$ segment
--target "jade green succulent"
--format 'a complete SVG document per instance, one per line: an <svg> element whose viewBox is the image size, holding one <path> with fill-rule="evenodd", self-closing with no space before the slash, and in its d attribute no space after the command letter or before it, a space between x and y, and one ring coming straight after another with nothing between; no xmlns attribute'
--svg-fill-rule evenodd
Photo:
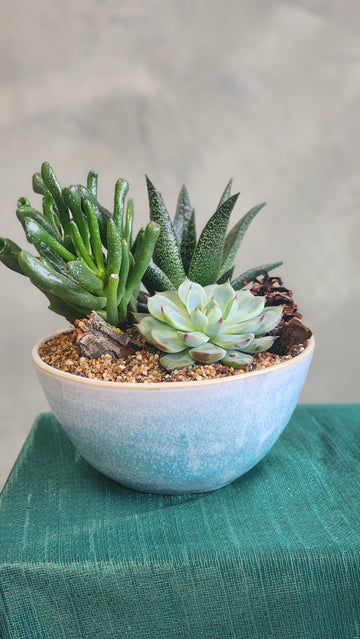
<svg viewBox="0 0 360 639"><path fill-rule="evenodd" d="M218 362L236 368L240 368L252 362L252 353L268 350L273 344L277 337L267 334L279 324L282 316L282 306L265 307L265 297L255 296L248 290L235 291L229 282L203 286L186 278L176 291L171 290L156 294L147 299L149 314L137 313L136 317L138 330L148 342L166 353L160 360L162 365L169 370L191 366L196 363L211 363Z"/></svg>
<svg viewBox="0 0 360 639"><path fill-rule="evenodd" d="M115 184L114 211L110 212L100 205L97 199L97 173L89 172L86 186L74 185L62 189L49 163L44 162L40 172L33 175L33 187L35 192L43 196L42 211L34 209L27 198L19 198L17 215L24 228L27 239L36 248L38 256L32 255L7 238L0 237L0 260L9 268L25 275L46 295L50 302L49 308L71 320L87 316L94 310L114 326L123 326L126 322L129 309L136 310L141 280L149 264L161 228L153 221L140 230L133 245L132 236L134 209L132 200L125 202L129 186L126 180L121 179Z"/></svg>
<svg viewBox="0 0 360 639"><path fill-rule="evenodd" d="M256 205L249 211L228 231L229 220L239 194L231 195L232 179L228 183L214 212L203 229L198 240L196 238L195 212L191 205L187 189L184 185L179 194L174 221L170 218L163 199L148 177L147 182L150 210L150 219L160 225L161 231L150 263L143 277L143 282L150 293L177 289L186 276L191 280L205 286L216 282L220 284L230 279L232 287L236 290L241 289L246 282L282 264L282 262L275 262L252 268L233 279L234 266L233 262L247 228L265 204Z"/></svg>

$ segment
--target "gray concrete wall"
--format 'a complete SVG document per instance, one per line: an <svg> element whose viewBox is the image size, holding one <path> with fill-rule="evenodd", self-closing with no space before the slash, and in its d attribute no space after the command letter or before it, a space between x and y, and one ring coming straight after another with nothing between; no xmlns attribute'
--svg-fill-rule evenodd
<svg viewBox="0 0 360 639"><path fill-rule="evenodd" d="M25 245L23 232L15 216L16 200L21 195L31 196L31 177L45 159L52 163L62 183L82 182L90 168L99 171L101 199L110 207L114 182L120 176L128 178L136 205L137 227L147 220L148 210L144 176L146 172L162 192L172 212L180 186L186 182L201 223L211 214L228 177L233 176L235 189L241 191L237 215L265 199L267 205L249 229L237 259L238 273L258 263L281 259L285 262L280 272L286 284L293 289L306 323L313 328L317 341L316 355L301 400L309 402L347 402L360 400L358 371L360 191L359 169L360 111L360 12L358 0L254 0L250 2L199 0L63 0L59 2L3 0L0 9L0 184L0 234ZM44 297L26 280L0 266L0 343L1 369L0 484L4 481L37 412L47 409L30 360L31 346L37 338L63 326L63 319L50 313ZM32 203L40 205L40 196L33 196Z"/></svg>

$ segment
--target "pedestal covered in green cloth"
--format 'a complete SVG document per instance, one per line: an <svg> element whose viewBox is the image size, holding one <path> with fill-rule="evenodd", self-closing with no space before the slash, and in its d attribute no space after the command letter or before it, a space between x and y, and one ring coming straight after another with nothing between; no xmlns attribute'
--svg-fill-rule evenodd
<svg viewBox="0 0 360 639"><path fill-rule="evenodd" d="M2 493L0 516L0 635L2 639L112 639L116 638L157 639L235 639L250 638L319 639L360 637L360 500L359 463L360 441L360 405L299 405L278 443L259 465L231 485L212 493L167 497L133 492L102 476L80 457L51 413L38 418Z"/></svg>

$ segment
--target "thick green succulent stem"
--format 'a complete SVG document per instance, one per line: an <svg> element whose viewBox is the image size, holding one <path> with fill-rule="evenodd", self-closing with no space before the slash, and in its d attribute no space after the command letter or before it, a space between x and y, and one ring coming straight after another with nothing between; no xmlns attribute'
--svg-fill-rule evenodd
<svg viewBox="0 0 360 639"><path fill-rule="evenodd" d="M107 321L113 326L117 326L119 322L119 310L117 300L117 293L119 282L119 274L111 273L108 280L107 291L107 296L106 317Z"/></svg>
<svg viewBox="0 0 360 639"><path fill-rule="evenodd" d="M61 187L52 168L48 162L43 162L41 169L41 175L44 183L54 199L62 226L65 234L70 236L70 217L68 208L63 200Z"/></svg>
<svg viewBox="0 0 360 639"><path fill-rule="evenodd" d="M55 200L51 194L47 189L43 197L43 201L42 205L43 211L44 216L54 230L57 234L57 239L62 240L62 234L60 221L56 209Z"/></svg>
<svg viewBox="0 0 360 639"><path fill-rule="evenodd" d="M33 190L35 193L43 195L47 192L47 188L43 180L41 173L37 172L37 173L33 174L32 180L32 184Z"/></svg>
<svg viewBox="0 0 360 639"><path fill-rule="evenodd" d="M113 218L119 232L122 234L123 226L123 222L125 206L125 199L129 189L129 183L124 179L119 179L116 183L115 187L114 202L114 213Z"/></svg>
<svg viewBox="0 0 360 639"><path fill-rule="evenodd" d="M121 236L113 219L110 218L108 222L107 233L107 242L108 246L107 259L107 273L109 277L112 274L119 274L122 258L122 240Z"/></svg>
<svg viewBox="0 0 360 639"><path fill-rule="evenodd" d="M18 208L23 207L27 207L31 208L31 204L27 197L23 197L25 196L18 198L17 204Z"/></svg>
<svg viewBox="0 0 360 639"><path fill-rule="evenodd" d="M103 274L105 271L104 257L103 255L101 238L99 225L95 210L89 200L85 200L83 204L87 217L88 224L89 228L90 238L90 243L95 262L99 273Z"/></svg>
<svg viewBox="0 0 360 639"><path fill-rule="evenodd" d="M25 274L24 273L18 262L18 257L22 249L14 242L7 238L0 237L0 261L6 266L10 269L21 274Z"/></svg>
<svg viewBox="0 0 360 639"><path fill-rule="evenodd" d="M95 310L114 325L125 324L129 309L137 310L137 297L139 293L141 280L151 259L155 244L160 232L159 226L152 221L138 235L137 241L132 247L132 238L134 219L134 205L131 199L125 202L129 186L126 180L118 180L115 187L113 215L97 202L97 173L89 171L86 186L74 184L62 189L50 164L44 161L40 173L33 174L33 186L35 191L43 196L42 212L32 208L30 201L22 196L18 201L17 215L24 228L28 241L34 245L40 257L35 257L6 238L0 238L0 261L13 270L26 275L49 299L51 309L70 318L81 317Z"/></svg>
<svg viewBox="0 0 360 639"><path fill-rule="evenodd" d="M56 239L35 220L33 218L25 217L24 216L23 221L27 238L29 242L35 245L40 242L41 242L47 245L61 257L66 260L70 260L75 259L76 256L72 253L60 242Z"/></svg>
<svg viewBox="0 0 360 639"><path fill-rule="evenodd" d="M50 247L47 243L39 241L40 242L33 243L38 252L41 257L45 258L50 265L57 271L62 274L67 275L66 270L66 260Z"/></svg>
<svg viewBox="0 0 360 639"><path fill-rule="evenodd" d="M125 220L124 231L123 235L129 246L131 246L132 242L132 237L134 217L134 203L132 199L129 199L127 204Z"/></svg>
<svg viewBox="0 0 360 639"><path fill-rule="evenodd" d="M93 272L87 265L87 264L80 259L76 259L66 263L65 268L65 272L69 275L88 291L96 295L104 295L104 281Z"/></svg>
<svg viewBox="0 0 360 639"><path fill-rule="evenodd" d="M84 244L87 248L89 245L89 229L86 217L83 211L82 204L82 199L79 187L76 185L71 185L71 186L64 188L62 192L63 198L66 204L70 210L81 235Z"/></svg>
<svg viewBox="0 0 360 639"><path fill-rule="evenodd" d="M159 225L153 222L149 222L144 231L143 238L139 244L134 257L135 261L134 266L126 284L126 303L129 303L132 295L137 291L148 265L154 250L155 245L160 233L160 229Z"/></svg>
<svg viewBox="0 0 360 639"><path fill-rule="evenodd" d="M96 198L93 194L91 190L86 187L82 185L73 185L72 189L77 189L83 205L85 200L88 200L91 204L92 209L96 216L100 230L101 240L105 248L107 247L107 225L108 221L112 216L109 211L100 205Z"/></svg>
<svg viewBox="0 0 360 639"><path fill-rule="evenodd" d="M88 172L87 181L87 187L94 197L97 198L98 177L98 176L97 172L93 171Z"/></svg>
<svg viewBox="0 0 360 639"><path fill-rule="evenodd" d="M41 212L27 205L20 205L17 209L16 214L25 231L25 220L31 219L38 223L44 230L55 239L62 243L63 241L57 227L50 222ZM18 204L21 203L19 199Z"/></svg>
<svg viewBox="0 0 360 639"><path fill-rule="evenodd" d="M84 288L67 277L56 271L46 260L37 258L26 251L22 251L19 255L19 262L20 266L24 272L30 279L35 286L58 297L68 304L91 310L98 310L104 308L106 301L106 297L95 296L88 292Z"/></svg>
<svg viewBox="0 0 360 639"><path fill-rule="evenodd" d="M130 266L129 247L126 240L122 238L121 244L122 250L122 254L120 270L119 275L119 281L117 293L117 298L119 313L119 324L122 325L126 322L127 314L127 306L125 298L126 283L127 281Z"/></svg>
<svg viewBox="0 0 360 639"><path fill-rule="evenodd" d="M75 246L79 256L82 257L90 269L94 271L95 273L99 274L97 267L93 260L87 247L84 243L78 228L75 222L72 219L70 225L71 238L74 245Z"/></svg>

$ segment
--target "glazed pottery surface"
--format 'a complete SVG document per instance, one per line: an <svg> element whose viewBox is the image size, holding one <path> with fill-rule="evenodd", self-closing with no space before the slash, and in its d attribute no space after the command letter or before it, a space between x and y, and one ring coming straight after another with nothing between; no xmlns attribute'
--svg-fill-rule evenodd
<svg viewBox="0 0 360 639"><path fill-rule="evenodd" d="M51 335L39 341L33 348L33 358L43 390L52 411L79 452L89 463L104 474L132 489L147 492L167 494L210 491L228 484L249 470L265 456L286 426L294 410L304 383L314 349L314 338L311 338L304 352L298 356L273 367L227 378L190 382L139 384L91 380L57 370L44 363L38 353L39 345L55 336Z"/></svg>

